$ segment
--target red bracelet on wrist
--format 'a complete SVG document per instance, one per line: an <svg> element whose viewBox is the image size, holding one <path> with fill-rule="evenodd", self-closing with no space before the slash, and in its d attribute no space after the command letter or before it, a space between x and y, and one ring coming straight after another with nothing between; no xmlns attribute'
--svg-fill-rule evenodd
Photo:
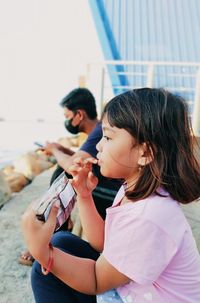
<svg viewBox="0 0 200 303"><path fill-rule="evenodd" d="M49 243L50 254L48 262L47 268L44 268L41 264L41 270L44 275L47 275L51 270L53 263L53 247L51 243Z"/></svg>

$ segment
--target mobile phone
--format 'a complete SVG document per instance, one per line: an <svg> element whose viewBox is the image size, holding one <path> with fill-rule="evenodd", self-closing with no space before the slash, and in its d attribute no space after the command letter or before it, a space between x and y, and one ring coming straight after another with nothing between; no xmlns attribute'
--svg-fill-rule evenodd
<svg viewBox="0 0 200 303"><path fill-rule="evenodd" d="M44 148L44 145L38 142L34 142L34 144L40 148Z"/></svg>

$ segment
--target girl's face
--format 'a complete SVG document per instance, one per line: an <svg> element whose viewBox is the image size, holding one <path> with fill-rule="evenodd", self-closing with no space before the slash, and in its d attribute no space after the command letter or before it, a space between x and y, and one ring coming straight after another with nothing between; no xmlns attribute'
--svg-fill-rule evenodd
<svg viewBox="0 0 200 303"><path fill-rule="evenodd" d="M121 178L126 179L127 183L132 181L137 180L139 173L139 169L138 160L140 156L140 150L139 146L135 144L135 140L126 130L111 126L105 116L102 123L103 134L102 138L97 145L98 154L97 155L98 163L100 167L101 174L107 177L114 178Z"/></svg>

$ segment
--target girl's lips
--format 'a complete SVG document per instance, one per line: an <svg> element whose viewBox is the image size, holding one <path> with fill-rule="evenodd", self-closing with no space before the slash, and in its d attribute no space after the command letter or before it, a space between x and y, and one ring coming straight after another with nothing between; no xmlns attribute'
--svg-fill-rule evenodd
<svg viewBox="0 0 200 303"><path fill-rule="evenodd" d="M102 162L101 159L100 160L97 156L97 162L98 160L97 164L100 166Z"/></svg>
<svg viewBox="0 0 200 303"><path fill-rule="evenodd" d="M101 163L101 161L99 157L98 158L98 153L96 157L96 158L98 162L97 163L99 166Z"/></svg>

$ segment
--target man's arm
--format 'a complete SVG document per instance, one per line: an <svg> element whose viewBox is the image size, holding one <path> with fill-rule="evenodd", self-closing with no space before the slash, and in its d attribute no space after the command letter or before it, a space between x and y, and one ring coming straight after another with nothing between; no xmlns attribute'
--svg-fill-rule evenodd
<svg viewBox="0 0 200 303"><path fill-rule="evenodd" d="M61 145L60 144L59 150L70 156L71 156L75 153L72 149L65 147Z"/></svg>
<svg viewBox="0 0 200 303"><path fill-rule="evenodd" d="M47 143L45 147L44 148L46 153L54 155L54 156L56 159L58 164L68 173L69 173L68 168L72 165L75 158L80 157L84 159L90 157L90 154L84 151L80 150L79 150L75 152L56 143ZM67 154L66 152L67 150Z"/></svg>
<svg viewBox="0 0 200 303"><path fill-rule="evenodd" d="M45 145L44 149L47 153L52 154L54 155L59 165L67 172L68 172L68 167L71 166L75 158L80 157L83 159L90 157L96 157L97 152L96 147L97 144L100 140L102 136L102 130L101 123L97 123L96 127L93 130L89 135L78 151L74 152L73 150L63 147L61 144L57 143L51 143L47 142L46 147Z"/></svg>
<svg viewBox="0 0 200 303"><path fill-rule="evenodd" d="M67 155L71 156L72 155L75 153L72 149L65 147L62 145L56 142L48 142L47 140L45 147L44 145L41 149L45 151L47 154L52 155L52 150L55 148L61 151Z"/></svg>

